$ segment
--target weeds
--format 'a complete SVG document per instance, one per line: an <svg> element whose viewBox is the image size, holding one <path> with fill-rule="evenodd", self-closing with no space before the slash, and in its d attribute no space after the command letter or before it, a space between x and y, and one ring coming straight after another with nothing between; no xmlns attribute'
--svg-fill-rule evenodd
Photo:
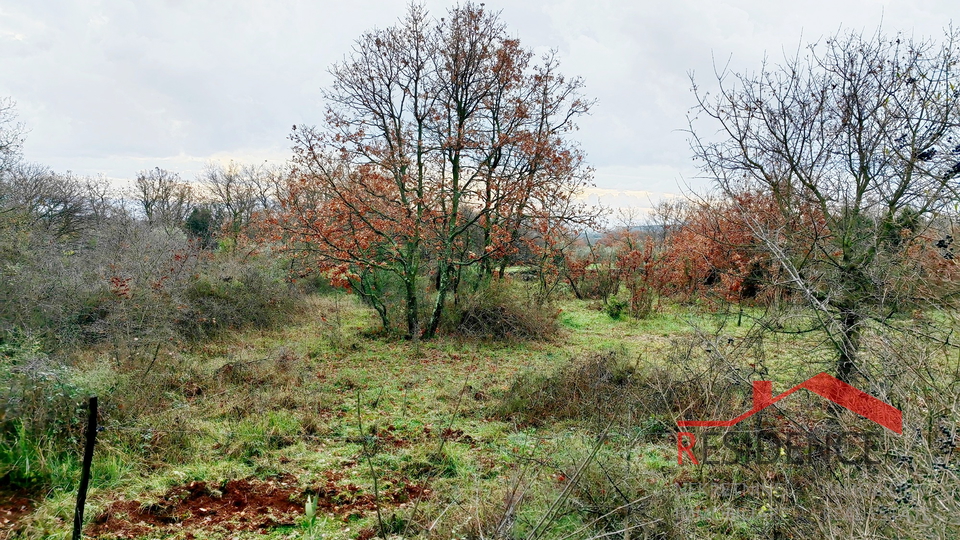
<svg viewBox="0 0 960 540"><path fill-rule="evenodd" d="M712 398L721 396L720 404L730 408L743 401L747 387L690 367L686 374L682 368L676 373L657 366L640 367L636 361L628 359L623 349L575 356L548 375L527 372L520 375L493 411L498 417L516 421L523 425L539 426L550 420L579 420L598 430L611 421L619 428L639 428L651 436L661 435L674 428L677 416L693 414L703 418L718 413L716 404L711 403ZM677 365L690 360L692 349L677 345L668 354Z"/></svg>

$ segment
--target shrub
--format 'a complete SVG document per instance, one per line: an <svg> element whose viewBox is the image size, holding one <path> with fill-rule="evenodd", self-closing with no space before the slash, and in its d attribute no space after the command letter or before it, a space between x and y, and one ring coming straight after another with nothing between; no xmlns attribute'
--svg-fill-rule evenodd
<svg viewBox="0 0 960 540"><path fill-rule="evenodd" d="M270 276L267 270L256 266L232 264L228 263L222 266L209 268L187 286L184 296L186 307L177 319L177 326L181 333L190 338L210 337L226 329L236 329L246 327L266 328L278 322L293 311L294 301L290 290L281 280Z"/></svg>
<svg viewBox="0 0 960 540"><path fill-rule="evenodd" d="M20 346L8 345L3 348L3 357L0 361L0 375L5 382L0 399L0 481L19 487L28 487L53 484L77 463L85 416L82 406L85 392L70 380L69 369L39 352L35 342Z"/></svg>
<svg viewBox="0 0 960 540"><path fill-rule="evenodd" d="M462 296L460 303L447 310L448 316L447 329L453 333L469 337L498 340L511 339L545 339L553 336L559 331L558 310L548 305L539 305L528 298L520 284L505 280L494 280L470 294Z"/></svg>
<svg viewBox="0 0 960 540"><path fill-rule="evenodd" d="M611 298L607 303L605 307L605 311L612 319L617 320L621 319L629 306L628 302L615 298Z"/></svg>

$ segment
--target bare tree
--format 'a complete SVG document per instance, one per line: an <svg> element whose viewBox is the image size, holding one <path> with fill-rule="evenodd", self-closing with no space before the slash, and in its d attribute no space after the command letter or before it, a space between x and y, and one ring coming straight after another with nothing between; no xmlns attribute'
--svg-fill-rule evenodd
<svg viewBox="0 0 960 540"><path fill-rule="evenodd" d="M24 126L16 121L15 104L11 98L3 96L0 100L0 174L2 174L19 159L20 150L23 140Z"/></svg>
<svg viewBox="0 0 960 540"><path fill-rule="evenodd" d="M680 198L674 199L666 198L659 201L652 206L649 216L649 223L654 227L658 237L658 241L661 246L666 243L669 237L680 229L690 211L690 203L685 199Z"/></svg>
<svg viewBox="0 0 960 540"><path fill-rule="evenodd" d="M115 190L107 179L102 175L95 177L89 177L83 180L83 184L87 206L93 220L99 225L120 214L124 214L125 210L121 207L120 198Z"/></svg>
<svg viewBox="0 0 960 540"><path fill-rule="evenodd" d="M265 162L258 164L253 164L242 167L242 174L246 180L254 189L256 200L256 211L269 211L276 210L279 205L279 200L283 192L286 178L290 175L289 166L272 164Z"/></svg>
<svg viewBox="0 0 960 540"><path fill-rule="evenodd" d="M79 232L90 219L89 203L83 181L68 171L64 174L56 173L43 165L21 162L17 162L7 172L4 181L8 207L20 213L33 225L44 229L54 237L61 238L71 236Z"/></svg>
<svg viewBox="0 0 960 540"><path fill-rule="evenodd" d="M151 170L145 170L138 173L134 186L134 195L149 224L167 227L178 227L183 224L196 203L193 188L181 180L178 174L158 167Z"/></svg>
<svg viewBox="0 0 960 540"><path fill-rule="evenodd" d="M782 267L791 285L817 315L814 327L825 332L837 354L835 372L844 381L862 371L857 361L863 332L871 323L890 327L901 310L950 297L910 285L908 281L930 275L931 269L918 267L931 243L931 227L939 216L957 205L957 180L960 174L960 60L957 31L949 31L941 44L893 36L840 33L777 65L765 63L757 73L719 73L720 93L711 96L693 85L700 112L720 127L718 139L691 124L692 146L705 171L728 197L751 190L770 194L780 215L773 219L745 212L743 217Z"/></svg>
<svg viewBox="0 0 960 540"><path fill-rule="evenodd" d="M244 229L249 225L255 213L269 203L270 184L265 169L257 166L244 166L232 161L227 164L210 163L200 175L199 179L205 190L217 220L222 223L231 237L236 240Z"/></svg>

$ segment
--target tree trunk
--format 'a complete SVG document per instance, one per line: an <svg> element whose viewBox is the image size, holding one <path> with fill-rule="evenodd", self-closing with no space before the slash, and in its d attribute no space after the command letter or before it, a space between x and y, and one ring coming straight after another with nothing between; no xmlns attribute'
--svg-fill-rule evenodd
<svg viewBox="0 0 960 540"><path fill-rule="evenodd" d="M841 315L840 325L841 331L841 339L838 358L836 368L836 376L839 380L849 383L856 370L856 359L860 344L860 323L863 319L859 314L852 310L844 310Z"/></svg>
<svg viewBox="0 0 960 540"><path fill-rule="evenodd" d="M436 300L429 325L424 335L424 339L430 339L434 337L439 327L445 303L446 294L450 286L451 278L451 272L452 266L447 265L439 270L439 281Z"/></svg>
<svg viewBox="0 0 960 540"><path fill-rule="evenodd" d="M583 295L580 290L578 286L576 285L576 281L573 277L568 274L567 276L567 280L577 300L584 300Z"/></svg>
<svg viewBox="0 0 960 540"><path fill-rule="evenodd" d="M365 273L360 276L359 280L351 284L352 288L365 303L373 308L380 317L384 330L388 332L392 329L389 318L389 313L385 304L383 303L381 294L376 285L370 283L370 279L376 279L368 276L370 275Z"/></svg>
<svg viewBox="0 0 960 540"><path fill-rule="evenodd" d="M408 333L408 338L412 340L417 340L420 336L419 306L417 297L416 282L415 276L407 276L405 279L406 307L406 314Z"/></svg>

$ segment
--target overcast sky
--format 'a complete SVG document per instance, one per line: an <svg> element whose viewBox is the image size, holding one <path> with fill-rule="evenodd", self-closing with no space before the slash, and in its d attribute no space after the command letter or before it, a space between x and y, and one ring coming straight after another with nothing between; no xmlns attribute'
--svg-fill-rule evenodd
<svg viewBox="0 0 960 540"><path fill-rule="evenodd" d="M227 160L284 162L288 155L287 135L293 124L322 122L321 89L331 82L326 68L343 57L363 30L391 25L407 10L405 1L367 0L342 1L164 0L90 1L0 0L0 95L15 99L20 120L28 129L24 158L81 174L102 174L117 180L132 179L138 170L158 166L176 171L189 180L210 160ZM939 38L952 19L960 23L958 0L742 0L658 0L654 1L572 0L516 2L486 0L523 44L536 50L559 49L564 74L584 77L587 94L599 100L591 116L582 120L577 135L596 173L597 188L591 195L607 204L647 206L648 199L679 192L683 182L702 189L706 182L697 180L685 134L687 111L693 104L688 73L693 71L700 86L710 87L714 60L737 69L755 69L765 56L777 61L802 42L813 41L842 29L875 31L882 21L884 31ZM452 2L426 1L430 13L441 16Z"/></svg>

